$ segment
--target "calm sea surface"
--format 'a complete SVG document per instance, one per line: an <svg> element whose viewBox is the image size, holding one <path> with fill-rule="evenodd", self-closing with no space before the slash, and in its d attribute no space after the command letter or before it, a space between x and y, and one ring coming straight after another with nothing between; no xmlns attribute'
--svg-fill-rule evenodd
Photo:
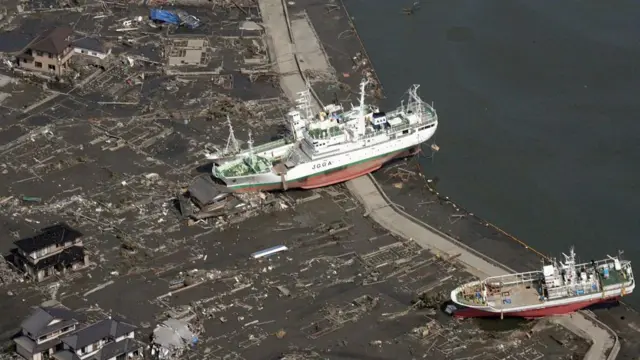
<svg viewBox="0 0 640 360"><path fill-rule="evenodd" d="M458 203L508 231L542 252L558 255L573 244L584 261L625 250L624 256L636 263L636 272L640 277L640 20L640 1L574 1L470 0L422 1L420 10L411 16L402 15L401 10L413 3L384 0L345 0L385 89L387 106L395 106L409 84L420 82L423 99L434 102L441 121L435 140L441 149L425 172L440 179L439 190ZM640 307L640 294L626 300Z"/></svg>

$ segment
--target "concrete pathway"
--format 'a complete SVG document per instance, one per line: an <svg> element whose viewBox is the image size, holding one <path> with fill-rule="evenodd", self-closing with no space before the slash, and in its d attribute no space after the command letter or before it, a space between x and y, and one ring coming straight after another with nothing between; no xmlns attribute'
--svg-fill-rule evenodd
<svg viewBox="0 0 640 360"><path fill-rule="evenodd" d="M263 22L267 36L267 41L268 49L271 61L275 63L275 70L281 74L280 81L280 85L288 98L294 100L298 98L297 93L306 90L306 86L302 76L299 71L294 54L296 47L291 41L289 31L288 14L285 14L282 0L259 0L259 6ZM294 37L296 41L300 41L309 44L317 43L317 39L312 31L306 31ZM305 54L310 58L316 55L317 59L313 63L320 63L325 59L321 58L323 53L320 49L317 53ZM319 111L318 104L312 104L314 111Z"/></svg>

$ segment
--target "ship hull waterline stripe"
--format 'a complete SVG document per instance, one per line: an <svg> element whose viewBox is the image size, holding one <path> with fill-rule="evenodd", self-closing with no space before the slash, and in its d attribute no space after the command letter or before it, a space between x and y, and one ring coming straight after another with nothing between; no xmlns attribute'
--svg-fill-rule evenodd
<svg viewBox="0 0 640 360"><path fill-rule="evenodd" d="M620 300L620 296L612 296L614 297L596 299L541 308L511 312L507 311L503 312L486 311L475 308L463 307L456 310L453 315L458 318L494 317L502 317L535 318L568 314L585 308L593 305L605 303L614 303Z"/></svg>
<svg viewBox="0 0 640 360"><path fill-rule="evenodd" d="M294 179L286 181L287 188L297 188L310 189L327 186L346 181L376 171L386 163L394 159L406 157L414 155L420 151L420 146L416 145L407 148L387 153L359 161L346 165L342 168L319 172L302 179ZM269 183L238 185L226 185L231 189L237 192L248 192L259 191L278 190L283 188L283 182L273 182Z"/></svg>

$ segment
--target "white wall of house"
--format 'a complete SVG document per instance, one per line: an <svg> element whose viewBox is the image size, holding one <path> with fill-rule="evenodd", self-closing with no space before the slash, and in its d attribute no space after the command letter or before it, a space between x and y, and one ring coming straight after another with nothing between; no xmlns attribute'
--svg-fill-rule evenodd
<svg viewBox="0 0 640 360"><path fill-rule="evenodd" d="M76 349L76 353L80 358L82 360L86 359L98 352L107 343L104 339L92 344L87 346L81 349ZM131 332L115 339L115 342L119 342L127 338L134 339L134 332ZM65 348L69 348L66 345Z"/></svg>
<svg viewBox="0 0 640 360"><path fill-rule="evenodd" d="M124 335L117 338L116 337L116 342L119 342L125 340L127 338L133 339L134 337L134 332L130 332L130 333Z"/></svg>
<svg viewBox="0 0 640 360"><path fill-rule="evenodd" d="M134 356L134 352L133 351L131 352L126 353L126 358L128 359L133 357ZM115 357L113 357L106 360L117 360L117 356Z"/></svg>
<svg viewBox="0 0 640 360"><path fill-rule="evenodd" d="M76 53L93 57L101 59L105 59L111 52L111 48L106 53L93 50L85 49L77 47L75 49L74 47L75 54Z"/></svg>

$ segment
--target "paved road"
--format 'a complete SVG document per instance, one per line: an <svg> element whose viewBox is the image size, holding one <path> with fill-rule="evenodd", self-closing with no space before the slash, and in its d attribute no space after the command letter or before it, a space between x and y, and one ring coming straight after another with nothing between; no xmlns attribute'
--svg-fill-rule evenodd
<svg viewBox="0 0 640 360"><path fill-rule="evenodd" d="M296 45L291 42L289 32L287 17L281 0L260 0L259 5L263 22L267 36L268 49L271 61L275 63L275 70L282 74L280 80L280 84L287 97L293 100L297 98L297 93L306 90L305 83L299 71L293 54L296 49ZM316 48L320 49L319 43L313 31L300 31L295 37L295 41L304 42L303 51L315 42ZM322 50L318 50L316 53L304 51L304 57L315 57L317 58L313 63L321 67L325 60ZM318 104L312 104L314 111L319 111ZM303 22L296 21L296 26L304 25Z"/></svg>

